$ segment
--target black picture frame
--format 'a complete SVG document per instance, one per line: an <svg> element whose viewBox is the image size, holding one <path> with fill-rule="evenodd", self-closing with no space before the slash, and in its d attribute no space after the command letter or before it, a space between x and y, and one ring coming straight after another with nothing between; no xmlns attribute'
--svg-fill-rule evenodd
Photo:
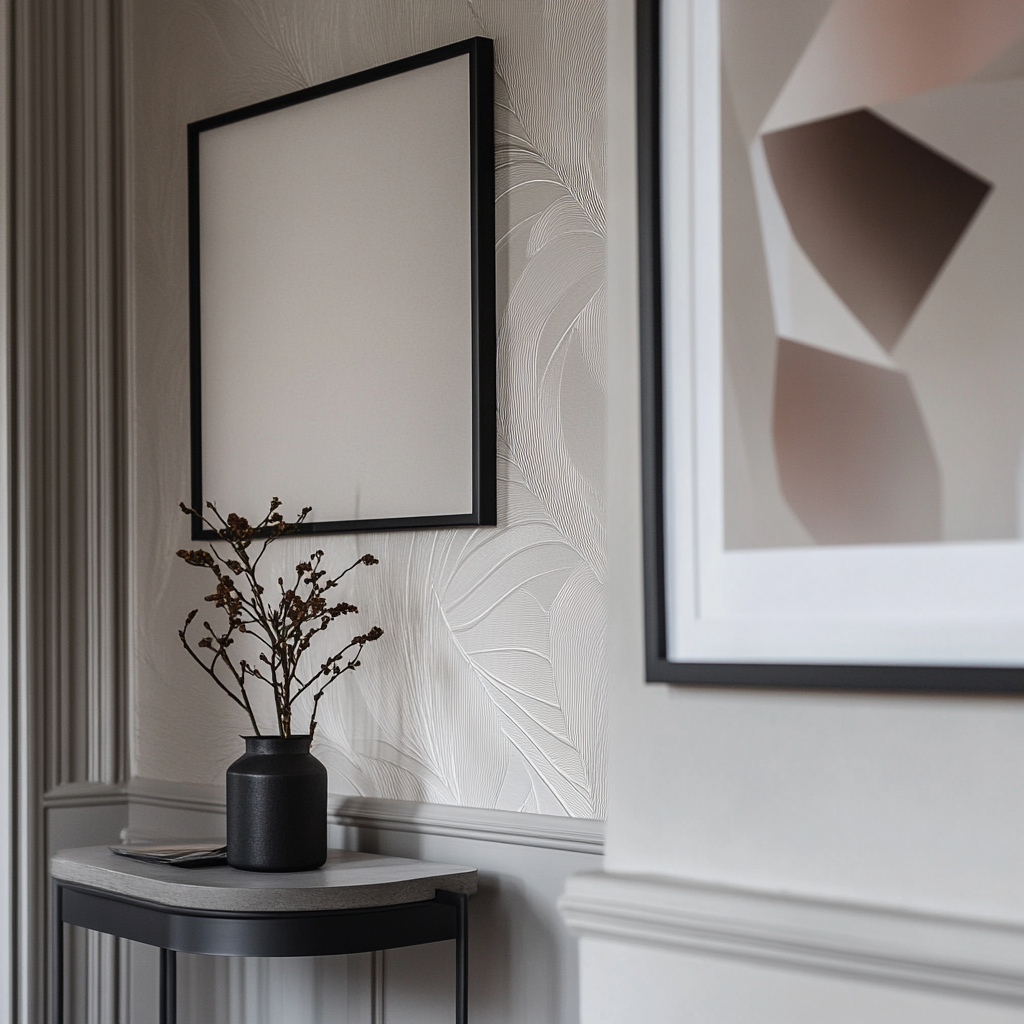
<svg viewBox="0 0 1024 1024"><path fill-rule="evenodd" d="M471 224L471 394L472 422L471 509L463 512L416 515L384 515L303 523L302 533L359 532L495 525L497 521L496 436L496 363L493 43L489 38L475 37L190 123L187 128L189 252L190 337L191 498L194 509L205 509L203 450L203 359L201 274L201 139L218 129L460 57L468 56L469 123L468 127ZM192 539L213 539L217 535L193 515Z"/></svg>
<svg viewBox="0 0 1024 1024"><path fill-rule="evenodd" d="M994 695L1024 692L1024 667L941 664L916 665L717 662L669 660L667 637L665 482L665 405L663 304L662 79L661 0L636 0L636 60L640 356L641 392L643 577L646 681L701 688L732 688L816 691Z"/></svg>

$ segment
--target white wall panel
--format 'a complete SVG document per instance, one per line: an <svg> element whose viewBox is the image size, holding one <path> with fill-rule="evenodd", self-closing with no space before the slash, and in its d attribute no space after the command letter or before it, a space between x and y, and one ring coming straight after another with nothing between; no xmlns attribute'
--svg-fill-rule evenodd
<svg viewBox="0 0 1024 1024"><path fill-rule="evenodd" d="M595 939L581 941L581 960L587 985L582 996L584 1024L622 1024L639 1020L649 1024L854 1024L1020 1024L1024 1019L1024 1011L1019 1007L957 999L936 994L784 970L775 970L734 960L695 956Z"/></svg>

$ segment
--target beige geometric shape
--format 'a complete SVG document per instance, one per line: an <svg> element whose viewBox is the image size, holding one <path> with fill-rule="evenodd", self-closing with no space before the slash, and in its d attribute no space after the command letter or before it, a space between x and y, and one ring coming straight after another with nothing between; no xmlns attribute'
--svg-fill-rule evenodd
<svg viewBox="0 0 1024 1024"><path fill-rule="evenodd" d="M729 102L722 103L722 188L729 201L723 203L722 216L723 468L725 546L729 549L809 545L813 542L786 502L779 485L771 433L774 371L777 345L766 266L747 148Z"/></svg>
<svg viewBox="0 0 1024 1024"><path fill-rule="evenodd" d="M897 101L879 112L899 128L993 181L993 188L955 254L945 267L893 352L910 379L938 459L943 483L943 534L948 542L1006 539L1018 536L1017 466L1024 434L1024 287L1024 135L1020 128L1024 115L1024 79L957 85Z"/></svg>
<svg viewBox="0 0 1024 1024"><path fill-rule="evenodd" d="M720 0L720 28L724 86L731 95L731 102L744 145L749 145L834 0L786 0L785 4L763 0Z"/></svg>
<svg viewBox="0 0 1024 1024"><path fill-rule="evenodd" d="M851 358L889 369L897 368L891 356L872 336L828 284L795 239L773 183L761 138L751 145L751 166L772 300L772 308L776 337L785 337Z"/></svg>
<svg viewBox="0 0 1024 1024"><path fill-rule="evenodd" d="M762 137L772 180L796 240L830 286L879 343L891 352L931 285L964 234L992 186L868 110L861 110L790 128Z"/></svg>
<svg viewBox="0 0 1024 1024"><path fill-rule="evenodd" d="M942 539L941 484L935 456L910 385L902 373L871 366L781 338L778 344L773 432L780 483L788 503L818 544L829 545L932 542Z"/></svg>
<svg viewBox="0 0 1024 1024"><path fill-rule="evenodd" d="M1024 0L839 0L827 14L760 128L764 133L958 82L973 76L1024 34Z"/></svg>

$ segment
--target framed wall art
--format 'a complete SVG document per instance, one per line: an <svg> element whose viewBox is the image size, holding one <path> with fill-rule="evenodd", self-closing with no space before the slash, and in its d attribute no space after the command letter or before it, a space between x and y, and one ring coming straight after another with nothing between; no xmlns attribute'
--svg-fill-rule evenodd
<svg viewBox="0 0 1024 1024"><path fill-rule="evenodd" d="M309 532L398 529L495 523L496 519L493 76L492 42L475 38L196 122L188 126L191 337L192 502L199 509L211 500L221 510L262 517L272 496L313 508Z"/></svg>
<svg viewBox="0 0 1024 1024"><path fill-rule="evenodd" d="M750 0L638 1L638 64L647 679L693 685L1003 693L1024 689L1024 194L1024 3L978 0L800 0L782 5Z"/></svg>

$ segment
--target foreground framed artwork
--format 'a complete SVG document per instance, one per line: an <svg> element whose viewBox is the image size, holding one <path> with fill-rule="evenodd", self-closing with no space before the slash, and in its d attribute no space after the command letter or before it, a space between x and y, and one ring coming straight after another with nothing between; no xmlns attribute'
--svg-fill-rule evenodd
<svg viewBox="0 0 1024 1024"><path fill-rule="evenodd" d="M1024 111L1024 4L955 0L938 8L924 0L802 0L782 6L751 0L638 1L638 117L647 679L688 685L994 693L1024 690L1024 343L1024 144L1017 126Z"/></svg>
<svg viewBox="0 0 1024 1024"><path fill-rule="evenodd" d="M192 502L200 510L210 500L221 510L262 518L273 496L314 509L303 530L323 532L494 524L496 519L493 53L490 39L475 38L196 122L188 125ZM195 538L208 536L199 522L192 523Z"/></svg>

